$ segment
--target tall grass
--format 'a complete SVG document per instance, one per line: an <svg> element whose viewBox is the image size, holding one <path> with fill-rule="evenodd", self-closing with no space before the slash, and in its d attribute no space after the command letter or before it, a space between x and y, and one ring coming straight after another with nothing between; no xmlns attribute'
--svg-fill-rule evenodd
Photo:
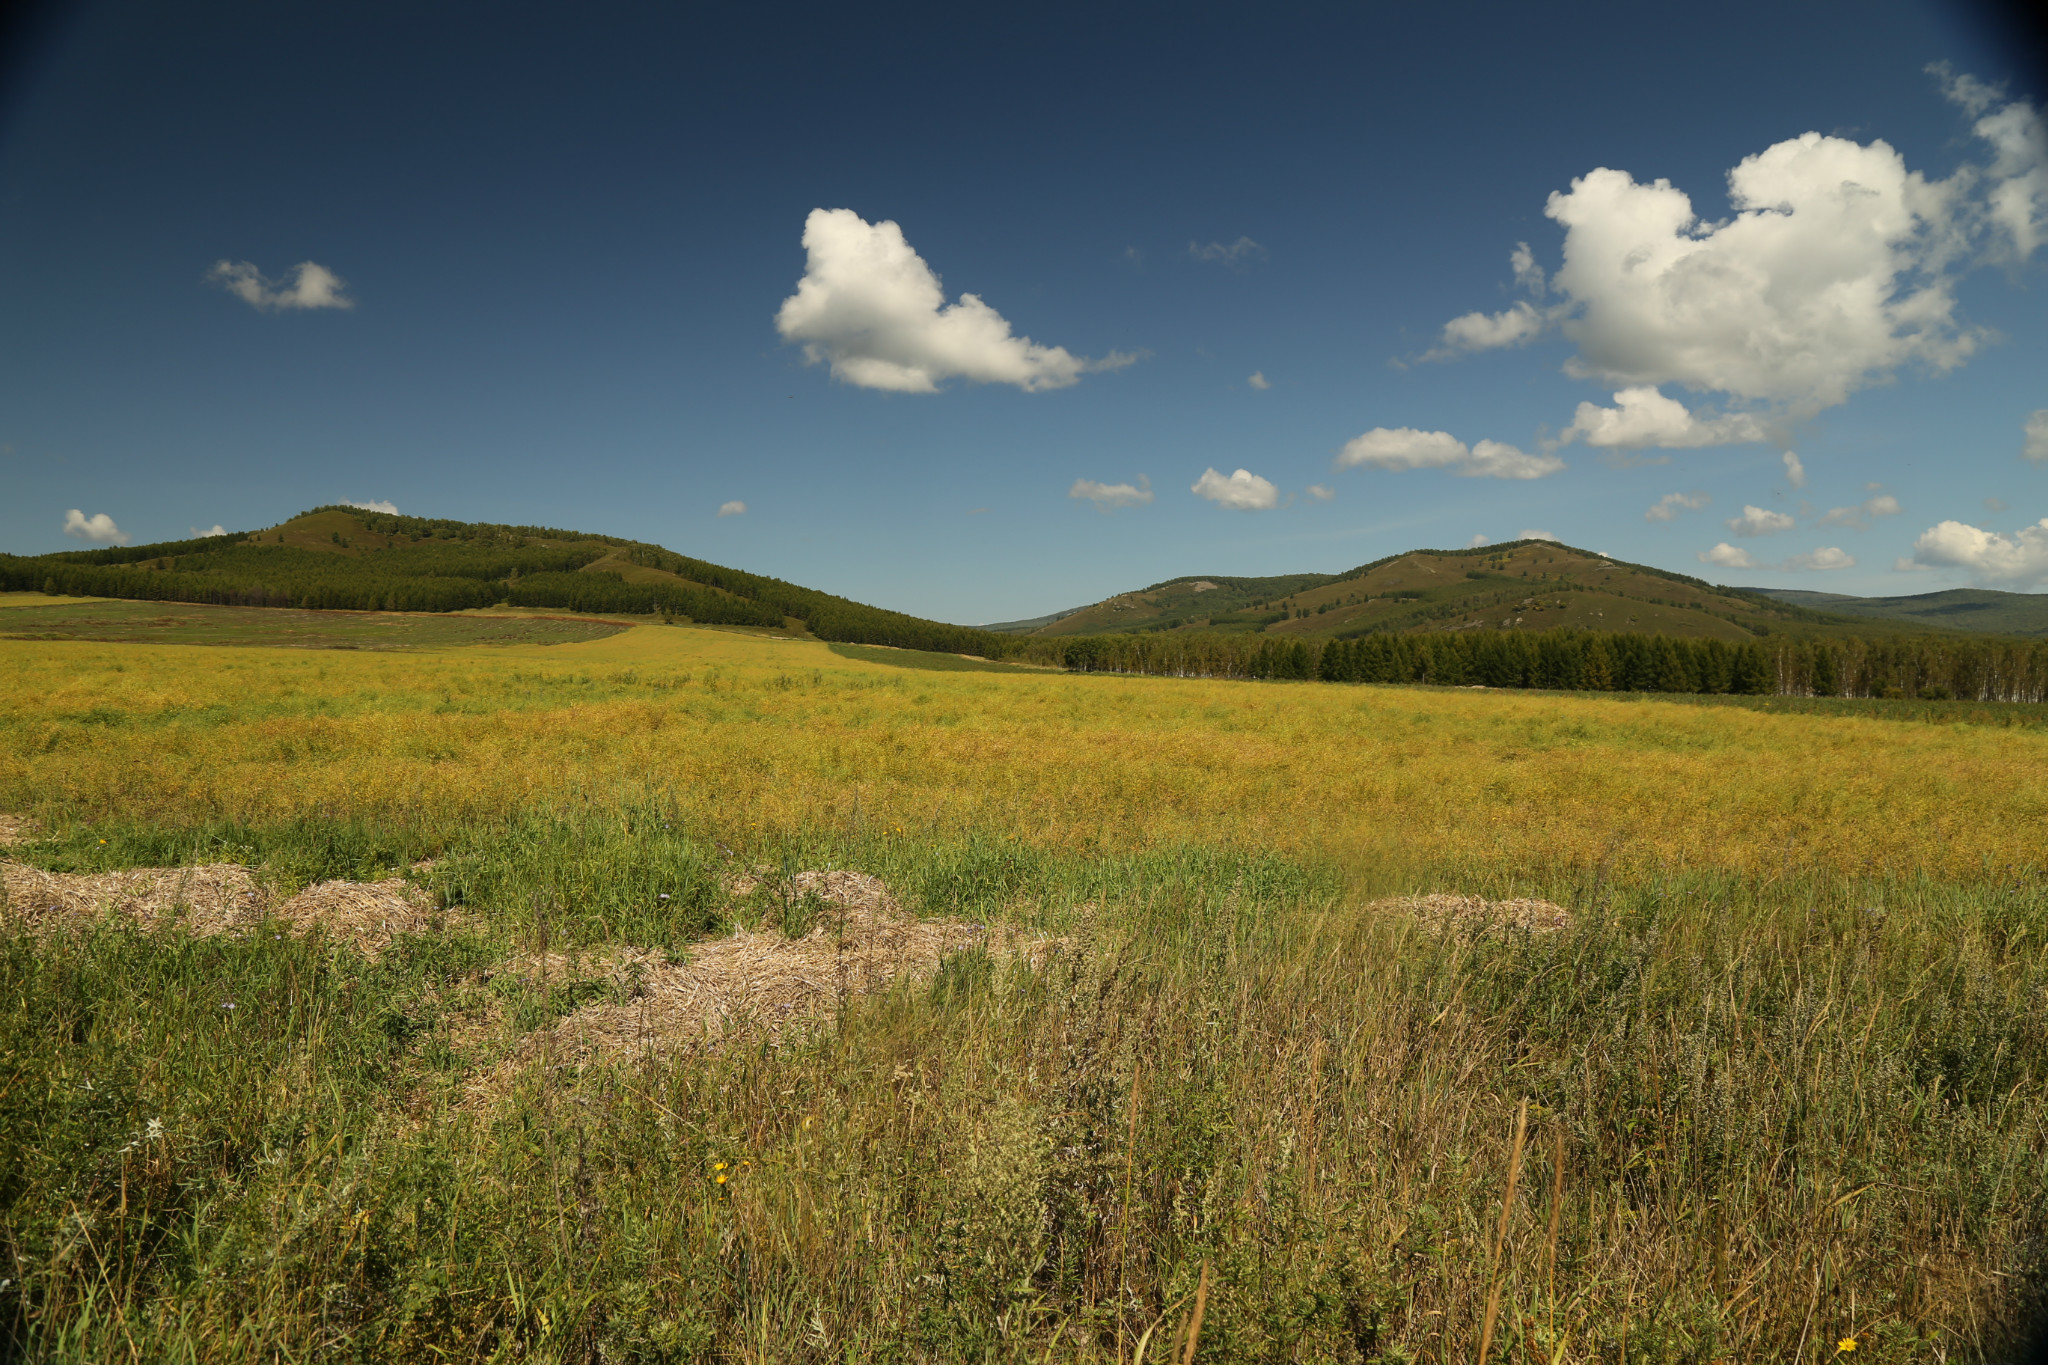
<svg viewBox="0 0 2048 1365"><path fill-rule="evenodd" d="M1190 849L1101 862L990 840L914 844L833 834L782 849L793 863L857 863L889 874L932 912L1028 918L1070 934L1073 948L1039 973L972 953L949 960L937 980L854 1005L834 1029L676 1064L629 1056L576 1075L535 1068L503 1103L477 1108L461 1085L472 1061L450 1043L449 1003L522 938L620 935L617 909L564 892L668 850L662 885L683 887L721 856L685 833L595 816L486 831L447 857L476 917L469 937L415 941L379 962L290 937L200 941L120 929L0 946L0 1050L11 1078L0 1141L11 1329L23 1358L293 1359L329 1353L369 1359L1105 1359L1184 1329L1200 1267L1211 1264L1203 1359L1472 1360L1493 1302L1495 1359L1634 1360L1825 1359L1845 1337L1887 1360L1994 1356L2035 1290L2044 1176L2048 900L2039 881L1973 887L1806 872L1768 883L1715 874L1541 885L1579 910L1564 933L1460 936L1359 906L1336 870ZM505 1014L504 1030L536 1028L604 987L568 979ZM1507 1191L1519 1107L1527 1102L1527 1150L1562 1153L1561 1184L1529 1175ZM679 943L705 928L687 905L667 927Z"/></svg>
<svg viewBox="0 0 2048 1365"><path fill-rule="evenodd" d="M241 860L285 890L328 877L411 876L463 911L451 935L404 940L376 961L314 935L201 939L107 922L58 936L0 927L0 1349L21 1360L1084 1361L1183 1360L1199 1302L1198 1360L1474 1361L1829 1360L1999 1360L2042 1289L2048 1159L2048 885L2030 835L2041 797L2031 734L1623 703L1374 691L1328 710L1332 689L987 675L902 676L737 637L690 657L633 653L653 629L578 648L583 661L204 656L242 669L227 687L178 651L10 649L0 664L44 689L0 694L0 809L35 810L58 837L15 852L56 869ZM878 873L919 913L1020 923L1068 942L1040 969L972 950L819 1026L680 1059L632 1052L581 1068L498 1060L586 1002L631 990L579 956L605 943L688 951L729 924L728 874L834 866ZM1374 903L1385 893L1440 889L1554 897L1574 915L1561 933L1449 932ZM542 947L568 964L536 979L506 961Z"/></svg>

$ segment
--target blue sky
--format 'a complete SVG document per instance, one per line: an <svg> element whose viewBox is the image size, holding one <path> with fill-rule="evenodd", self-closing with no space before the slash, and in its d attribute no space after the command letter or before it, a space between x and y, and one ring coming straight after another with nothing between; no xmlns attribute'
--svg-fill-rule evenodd
<svg viewBox="0 0 2048 1365"><path fill-rule="evenodd" d="M1543 531L1580 546L1725 582L1878 594L1968 585L2048 589L2048 416L2048 273L2048 169L2037 86L1994 24L1955 7L1882 0L1867 5L1724 5L1712 14L1642 5L1128 8L782 10L709 19L681 6L91 5L62 13L0 104L0 548L22 553L253 527L330 500L386 501L406 513L599 529L948 621L1035 615L1179 575L1341 570L1395 551Z"/></svg>

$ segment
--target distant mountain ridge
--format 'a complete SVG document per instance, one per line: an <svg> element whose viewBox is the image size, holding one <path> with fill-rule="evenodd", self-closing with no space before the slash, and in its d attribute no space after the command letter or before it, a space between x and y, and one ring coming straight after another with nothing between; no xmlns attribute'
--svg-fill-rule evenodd
<svg viewBox="0 0 2048 1365"><path fill-rule="evenodd" d="M1976 633L2022 636L2048 635L2048 594L2030 594L1981 589L1954 589L1914 595L1868 598L1796 589L1762 589L1764 595L1795 605L1837 615L1893 621L1907 621Z"/></svg>
<svg viewBox="0 0 2048 1365"><path fill-rule="evenodd" d="M1282 637L1345 639L1369 634L1479 630L1537 631L1568 627L1607 633L1643 633L1734 642L1776 632L1824 635L1870 632L1870 618L1755 591L1714 585L1693 577L1620 561L1552 541L1528 540L1472 549L1408 551L1339 573L1259 577L1185 576L1108 598L1087 607L986 629L1038 637L1195 631L1266 634ZM1889 633L1945 633L1958 627L1947 620L1885 617Z"/></svg>

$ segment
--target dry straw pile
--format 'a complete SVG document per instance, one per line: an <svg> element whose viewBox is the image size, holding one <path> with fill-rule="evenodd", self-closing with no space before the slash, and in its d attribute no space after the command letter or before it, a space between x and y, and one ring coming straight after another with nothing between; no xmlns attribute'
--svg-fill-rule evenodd
<svg viewBox="0 0 2048 1365"><path fill-rule="evenodd" d="M594 960L622 997L594 1003L525 1039L506 1063L478 1079L470 1089L477 1100L505 1095L518 1073L537 1059L551 1069L579 1070L605 1061L648 1056L667 1057L715 1046L724 1039L806 1025L827 1017L849 999L881 991L897 980L930 978L946 955L981 945L997 957L1028 960L1036 967L1065 945L1063 940L1027 936L1002 927L909 917L882 881L865 873L835 870L802 872L789 880L795 895L813 894L832 912L797 939L771 930L745 930L691 947L687 961L676 966L663 954L634 949L617 949ZM522 960L513 970L533 980L565 979L577 965L561 955L549 954ZM731 889L742 895L756 883L743 877Z"/></svg>
<svg viewBox="0 0 2048 1365"><path fill-rule="evenodd" d="M402 934L441 931L452 917L436 908L428 894L400 878L370 884L327 880L278 903L246 867L224 863L175 868L143 868L93 874L54 873L13 861L0 863L0 886L4 886L6 915L36 932L61 932L112 915L150 929L173 924L198 937L247 933L266 923L285 926L294 934L322 930L330 939L348 942L373 958Z"/></svg>

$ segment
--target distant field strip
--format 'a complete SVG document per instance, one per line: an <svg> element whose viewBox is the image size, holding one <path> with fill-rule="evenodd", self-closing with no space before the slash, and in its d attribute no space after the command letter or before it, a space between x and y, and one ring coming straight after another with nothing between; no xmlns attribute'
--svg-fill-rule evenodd
<svg viewBox="0 0 2048 1365"><path fill-rule="evenodd" d="M577 800L608 807L656 797L730 838L870 821L911 830L1003 833L1048 849L1113 852L1191 844L1355 860L1468 858L1521 867L1692 866L1759 872L1806 866L1979 878L2040 864L2048 800L2048 736L2035 731L1678 705L1605 697L1105 676L918 672L843 657L822 645L656 625L581 644L406 655L0 640L0 808L57 820L105 814L161 820L423 812L452 822Z"/></svg>
<svg viewBox="0 0 2048 1365"><path fill-rule="evenodd" d="M834 644L828 647L833 654L843 658L895 667L946 672L982 672L1021 673L1039 671L1030 668L955 654L872 646Z"/></svg>
<svg viewBox="0 0 2048 1365"><path fill-rule="evenodd" d="M181 603L105 600L77 603L35 595L31 600L49 605L19 605L0 618L0 638L375 650L415 650L476 645L528 644L547 645L599 639L628 630L627 624L562 616L492 615L319 611Z"/></svg>

